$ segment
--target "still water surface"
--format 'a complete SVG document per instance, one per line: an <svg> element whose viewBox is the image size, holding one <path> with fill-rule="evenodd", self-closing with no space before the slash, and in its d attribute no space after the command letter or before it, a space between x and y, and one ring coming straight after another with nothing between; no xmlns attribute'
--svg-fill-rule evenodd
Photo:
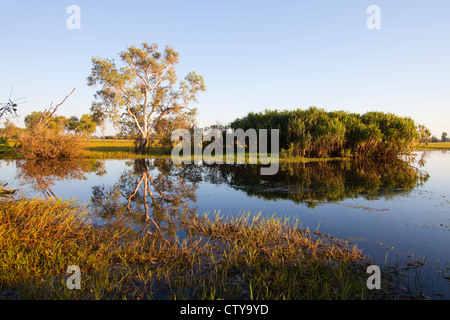
<svg viewBox="0 0 450 320"><path fill-rule="evenodd" d="M410 286L420 287L424 294L433 299L450 299L450 187L450 152L440 151L430 151L418 154L415 161L410 163L358 164L347 162L338 162L295 164L281 164L278 174L274 176L261 176L259 167L255 165L214 165L198 164L175 166L168 160L143 159L139 160L94 160L75 163L40 163L22 160L0 161L0 182L7 182L8 186L20 189L21 194L28 197L47 197L54 196L65 199L76 199L96 208L98 224L113 220L118 211L124 210L127 204L137 217L149 214L157 221L164 221L164 212L175 214L186 210L200 214L218 212L232 216L242 212L260 213L264 216L290 217L299 220L301 227L348 240L357 244L377 265L419 261L424 262L423 266L409 275L406 281Z"/></svg>

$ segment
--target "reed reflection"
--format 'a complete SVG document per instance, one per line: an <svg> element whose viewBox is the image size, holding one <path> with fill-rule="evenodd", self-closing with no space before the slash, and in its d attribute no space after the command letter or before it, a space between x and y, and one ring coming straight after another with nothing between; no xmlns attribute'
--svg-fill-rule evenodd
<svg viewBox="0 0 450 320"><path fill-rule="evenodd" d="M398 195L404 195L426 182L429 177L428 173L401 160L385 162L361 162L339 161L301 163L281 163L279 172L272 176L260 176L258 165L204 165L204 180L214 184L223 183L245 192L250 196L256 196L268 200L286 199L298 203L305 203L310 207L314 207L324 202L331 202L340 201L350 198L362 197L371 200L382 197L388 199Z"/></svg>

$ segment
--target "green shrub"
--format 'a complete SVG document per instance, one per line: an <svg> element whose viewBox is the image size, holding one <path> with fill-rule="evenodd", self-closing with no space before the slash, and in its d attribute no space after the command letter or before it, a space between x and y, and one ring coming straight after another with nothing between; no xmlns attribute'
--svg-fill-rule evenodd
<svg viewBox="0 0 450 320"><path fill-rule="evenodd" d="M280 147L282 155L309 157L342 157L351 155L357 158L384 159L389 158L395 158L402 154L408 153L419 140L418 128L411 118L397 116L391 113L375 112L369 112L362 115L340 111L329 112L313 107L306 110L297 109L289 111L267 110L263 113L250 113L245 117L234 120L229 126L233 129L280 129Z"/></svg>

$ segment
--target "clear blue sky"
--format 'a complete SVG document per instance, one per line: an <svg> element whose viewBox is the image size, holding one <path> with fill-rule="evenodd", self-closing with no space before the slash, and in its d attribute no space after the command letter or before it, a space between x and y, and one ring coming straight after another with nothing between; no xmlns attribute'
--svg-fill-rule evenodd
<svg viewBox="0 0 450 320"><path fill-rule="evenodd" d="M265 109L291 109L315 106L330 110L343 110L362 113L373 110L385 111L412 118L428 126L439 138L442 131L450 132L450 1L446 0L359 0L249 1L245 0L209 1L78 1L0 1L1 74L0 83L0 101L6 102L13 86L13 99L26 97L18 110L22 118L15 120L18 125L22 125L23 116L58 102L76 86L76 91L61 108L59 114L67 116L88 113L95 89L87 86L86 80L91 70L93 56L117 59L117 54L128 46L145 42L171 46L180 53L179 77L183 77L193 69L204 77L208 92L199 95L198 119L203 126L216 122L227 123L252 111L261 111ZM73 4L81 8L81 30L70 30L66 27L67 7ZM365 11L369 5L378 5L381 10L381 30L369 30L365 22L370 15Z"/></svg>

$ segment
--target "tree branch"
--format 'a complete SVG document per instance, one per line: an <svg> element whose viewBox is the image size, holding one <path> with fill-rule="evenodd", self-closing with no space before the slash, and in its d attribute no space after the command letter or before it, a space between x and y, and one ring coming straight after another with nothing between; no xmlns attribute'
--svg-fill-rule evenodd
<svg viewBox="0 0 450 320"><path fill-rule="evenodd" d="M74 92L76 88L74 88L61 102L52 109L52 107L49 108L51 109L45 110L44 110L43 114L36 126L38 132L43 126L44 126L47 124L50 119L61 105L65 102L70 95Z"/></svg>

